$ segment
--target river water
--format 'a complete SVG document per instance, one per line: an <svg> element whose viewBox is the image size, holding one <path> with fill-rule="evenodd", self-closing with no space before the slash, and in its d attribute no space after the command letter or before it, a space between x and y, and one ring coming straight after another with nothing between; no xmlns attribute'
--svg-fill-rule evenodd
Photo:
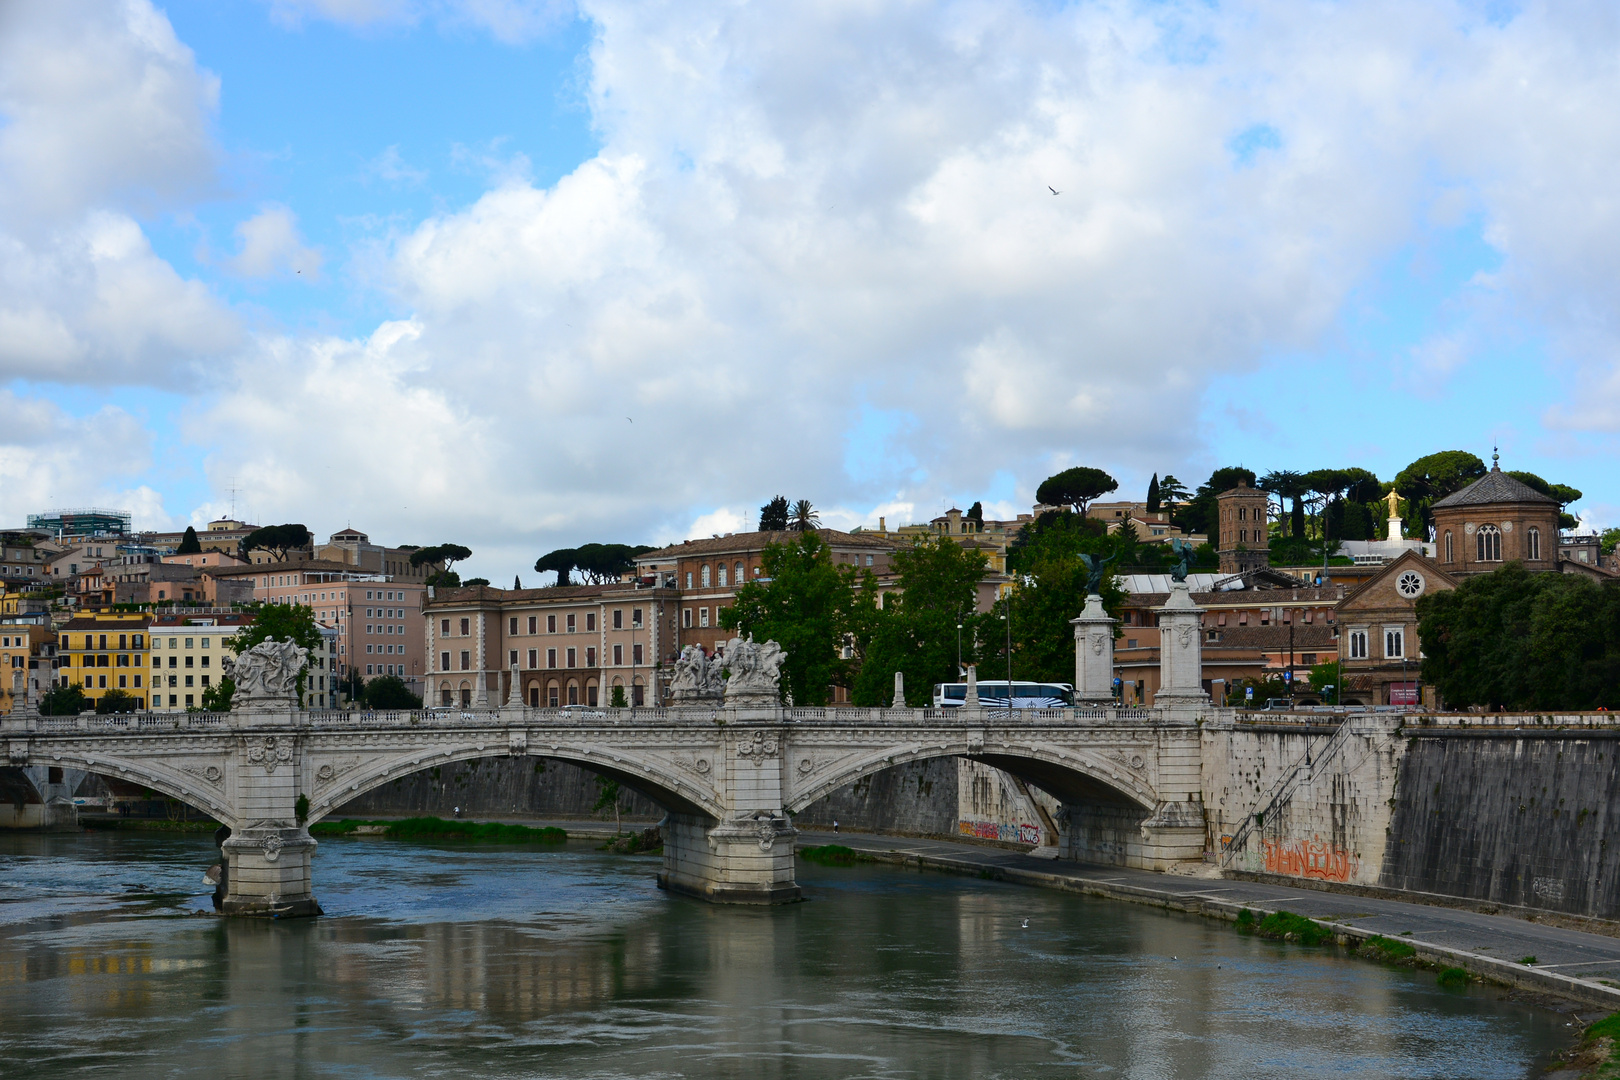
<svg viewBox="0 0 1620 1080"><path fill-rule="evenodd" d="M800 868L810 902L770 910L716 907L659 892L653 882L657 859L602 855L580 842L555 850L434 847L372 839L322 840L315 875L328 918L277 923L213 918L201 875L214 854L206 838L94 832L86 835L0 835L0 1077L401 1077L1074 1078L1527 1077L1571 1036L1564 1016L1508 1001L1497 989L1441 990L1430 973L1389 969L1334 951L1255 940L1213 921L1008 884L882 867Z"/></svg>

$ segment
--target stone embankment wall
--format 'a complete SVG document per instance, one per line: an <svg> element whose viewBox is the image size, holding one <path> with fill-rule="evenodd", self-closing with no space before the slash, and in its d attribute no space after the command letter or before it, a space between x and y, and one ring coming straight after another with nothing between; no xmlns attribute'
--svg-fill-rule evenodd
<svg viewBox="0 0 1620 1080"><path fill-rule="evenodd" d="M1209 849L1226 869L1302 880L1430 894L1586 917L1620 919L1620 862L1609 841L1620 821L1620 724L1608 714L1546 715L1460 715L1356 716L1337 729L1271 724L1210 724L1204 738Z"/></svg>
<svg viewBox="0 0 1620 1080"><path fill-rule="evenodd" d="M1391 841L1384 854L1380 884L1391 887L1608 919L1620 918L1620 773L1616 768L1620 731L1571 728L1518 733L1480 728L1442 730L1418 726L1407 729L1411 736L1394 805Z"/></svg>

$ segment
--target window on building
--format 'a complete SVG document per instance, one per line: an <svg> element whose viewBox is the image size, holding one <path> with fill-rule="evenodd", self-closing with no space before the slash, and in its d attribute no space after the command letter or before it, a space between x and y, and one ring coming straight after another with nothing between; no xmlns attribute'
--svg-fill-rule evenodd
<svg viewBox="0 0 1620 1080"><path fill-rule="evenodd" d="M705 588L709 587L711 583L711 567L707 564L703 564L700 568L700 585Z"/></svg>
<svg viewBox="0 0 1620 1080"><path fill-rule="evenodd" d="M1386 659L1399 659L1404 657L1404 627L1386 627L1385 632L1385 645L1384 654Z"/></svg>
<svg viewBox="0 0 1620 1080"><path fill-rule="evenodd" d="M688 570L685 574L685 588L690 590L693 586L693 574Z"/></svg>
<svg viewBox="0 0 1620 1080"><path fill-rule="evenodd" d="M569 705L579 705L578 694L578 687L577 683L570 683L567 689L568 693L568 701Z"/></svg>
<svg viewBox="0 0 1620 1080"><path fill-rule="evenodd" d="M470 619L466 618L462 618L460 621L460 636L468 636L470 633Z"/></svg>
<svg viewBox="0 0 1620 1080"><path fill-rule="evenodd" d="M1494 525L1487 524L1480 527L1476 535L1477 560L1482 562L1489 561L1501 561L1501 534L1499 529Z"/></svg>
<svg viewBox="0 0 1620 1080"><path fill-rule="evenodd" d="M557 623L555 615L547 615L547 633L557 633Z"/></svg>
<svg viewBox="0 0 1620 1080"><path fill-rule="evenodd" d="M554 669L557 667L557 651L555 648L547 649L547 668Z"/></svg>
<svg viewBox="0 0 1620 1080"><path fill-rule="evenodd" d="M642 609L635 607L632 611L632 617L631 622L632 628L638 629L642 627L643 621Z"/></svg>
<svg viewBox="0 0 1620 1080"><path fill-rule="evenodd" d="M1349 659L1368 659L1368 632L1364 630L1350 630L1348 637Z"/></svg>
<svg viewBox="0 0 1620 1080"><path fill-rule="evenodd" d="M519 654L517 650L509 650L509 666L517 666L519 662Z"/></svg>
<svg viewBox="0 0 1620 1080"><path fill-rule="evenodd" d="M447 671L451 669L451 655L449 651L440 652L440 671Z"/></svg>
<svg viewBox="0 0 1620 1080"><path fill-rule="evenodd" d="M441 634L447 637L450 633L450 620L447 618L441 620Z"/></svg>
<svg viewBox="0 0 1620 1080"><path fill-rule="evenodd" d="M587 647L585 651L586 659L586 666L592 668L596 667L597 651L596 647Z"/></svg>
<svg viewBox="0 0 1620 1080"><path fill-rule="evenodd" d="M532 670L538 667L538 649L528 649L528 668Z"/></svg>
<svg viewBox="0 0 1620 1080"><path fill-rule="evenodd" d="M612 628L616 630L623 627L623 609L614 609L612 616Z"/></svg>
<svg viewBox="0 0 1620 1080"><path fill-rule="evenodd" d="M700 627L709 627L709 607L703 607L699 609L699 623Z"/></svg>
<svg viewBox="0 0 1620 1080"><path fill-rule="evenodd" d="M1454 559L1453 542L1452 532L1448 530L1444 533L1443 548L1444 561L1447 563L1452 563Z"/></svg>
<svg viewBox="0 0 1620 1080"><path fill-rule="evenodd" d="M527 630L528 634L532 635L537 633L537 617L533 616L529 616L527 622Z"/></svg>
<svg viewBox="0 0 1620 1080"><path fill-rule="evenodd" d="M1527 558L1532 561L1541 559L1540 550L1540 533L1538 528L1532 527L1527 530L1526 538Z"/></svg>
<svg viewBox="0 0 1620 1080"><path fill-rule="evenodd" d="M555 708L559 706L559 688L556 683L552 683L548 689L548 702L550 707Z"/></svg>
<svg viewBox="0 0 1620 1080"><path fill-rule="evenodd" d="M575 633L577 630L577 618L576 614L571 613L566 615L566 631L569 633Z"/></svg>
<svg viewBox="0 0 1620 1080"><path fill-rule="evenodd" d="M464 650L460 652L460 664L461 670L466 671L471 669L470 658L470 651Z"/></svg>
<svg viewBox="0 0 1620 1080"><path fill-rule="evenodd" d="M586 628L587 632L594 632L597 628L597 617L595 612L588 612L586 615Z"/></svg>
<svg viewBox="0 0 1620 1080"><path fill-rule="evenodd" d="M509 618L509 634L516 636L518 633L518 618L514 616Z"/></svg>
<svg viewBox="0 0 1620 1080"><path fill-rule="evenodd" d="M566 667L571 669L577 667L577 649L573 647L566 648Z"/></svg>
<svg viewBox="0 0 1620 1080"><path fill-rule="evenodd" d="M728 569L725 563L720 563L717 569L717 584L721 587L726 587L728 584Z"/></svg>
<svg viewBox="0 0 1620 1080"><path fill-rule="evenodd" d="M683 628L692 628L692 609L688 608L682 608L682 624Z"/></svg>
<svg viewBox="0 0 1620 1080"><path fill-rule="evenodd" d="M643 646L640 642L632 645L632 663L638 666L644 664L643 653Z"/></svg>

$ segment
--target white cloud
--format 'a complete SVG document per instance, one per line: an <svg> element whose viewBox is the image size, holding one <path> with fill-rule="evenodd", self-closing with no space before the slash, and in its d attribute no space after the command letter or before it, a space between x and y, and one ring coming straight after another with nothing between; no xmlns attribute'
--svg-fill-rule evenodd
<svg viewBox="0 0 1620 1080"><path fill-rule="evenodd" d="M573 4L563 0L268 0L273 20L295 28L308 19L318 19L358 28L409 27L428 20L450 27L467 26L490 34L497 40L511 44L524 44L550 31L573 13Z"/></svg>
<svg viewBox="0 0 1620 1080"><path fill-rule="evenodd" d="M264 278L275 276L301 276L311 283L319 278L322 259L319 251L305 245L298 231L296 215L284 205L268 204L252 217L238 224L234 232L240 244L238 253L225 262L231 272L243 277Z"/></svg>
<svg viewBox="0 0 1620 1080"><path fill-rule="evenodd" d="M12 527L22 526L27 514L55 507L94 505L129 507L139 501L143 516L149 520L155 516L150 488L130 485L130 481L152 463L152 437L135 417L115 406L106 406L87 416L77 418L50 402L0 389L0 414L7 418L0 426L0 522Z"/></svg>

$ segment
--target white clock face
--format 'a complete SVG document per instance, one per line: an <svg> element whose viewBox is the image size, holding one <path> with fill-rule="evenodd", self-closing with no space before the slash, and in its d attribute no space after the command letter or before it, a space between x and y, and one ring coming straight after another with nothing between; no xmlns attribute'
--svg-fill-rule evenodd
<svg viewBox="0 0 1620 1080"><path fill-rule="evenodd" d="M1425 578L1417 571L1408 569L1398 576L1396 583L1397 590L1405 599L1414 600L1422 595L1426 587Z"/></svg>

